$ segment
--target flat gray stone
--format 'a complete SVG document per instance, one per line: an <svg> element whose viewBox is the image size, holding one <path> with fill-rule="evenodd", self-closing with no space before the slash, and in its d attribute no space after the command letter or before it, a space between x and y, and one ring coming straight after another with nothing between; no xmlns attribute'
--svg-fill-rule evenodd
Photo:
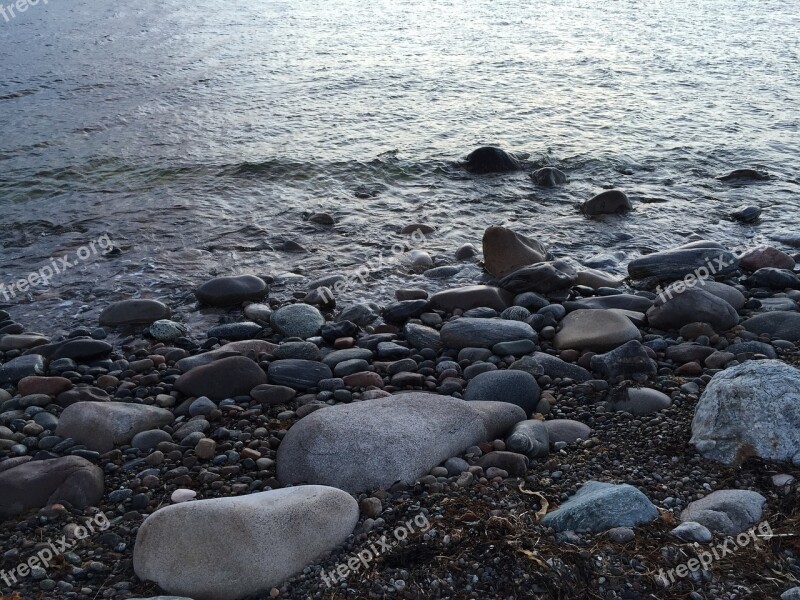
<svg viewBox="0 0 800 600"><path fill-rule="evenodd" d="M519 370L495 370L479 374L470 380L464 395L464 401L478 401L508 402L522 408L527 415L531 415L537 406L541 393L540 388L535 378L529 373Z"/></svg>
<svg viewBox="0 0 800 600"><path fill-rule="evenodd" d="M634 279L644 279L650 277L654 277L662 281L674 281L683 278L699 269L705 268L709 272L699 271L700 276L712 275L717 276L734 274L738 268L738 260L732 253L710 242L706 247L698 247L695 242L691 247L684 246L660 252L653 253L631 261L628 266L629 275ZM710 273L709 263L715 271Z"/></svg>
<svg viewBox="0 0 800 600"><path fill-rule="evenodd" d="M526 339L538 342L537 333L527 323L498 319L474 318L460 318L448 322L443 325L440 332L443 346L458 349L470 347L492 348L496 343Z"/></svg>
<svg viewBox="0 0 800 600"><path fill-rule="evenodd" d="M745 490L718 490L699 500L690 503L681 514L680 518L682 522L693 521L703 525L713 532L718 532L727 535L736 535L756 525L761 519L766 502L766 498L756 492Z"/></svg>
<svg viewBox="0 0 800 600"><path fill-rule="evenodd" d="M583 351L588 350L598 352L605 352L613 349L631 340L641 340L641 334L636 326L626 317L610 310L588 309L574 311L566 315L560 324L560 328L553 341L554 348L558 350L574 349Z"/></svg>
<svg viewBox="0 0 800 600"><path fill-rule="evenodd" d="M450 397L424 393L405 393L357 403L336 405L310 414L292 426L279 446L277 460L277 477L284 484L308 483L328 485L352 492L391 487L397 481L412 483L448 458L456 456L469 447L503 434L526 415L518 406L503 402L467 402Z"/></svg>
<svg viewBox="0 0 800 600"><path fill-rule="evenodd" d="M321 380L333 378L333 374L330 367L320 362L297 359L276 360L269 365L268 374L270 383L302 390L316 388Z"/></svg>

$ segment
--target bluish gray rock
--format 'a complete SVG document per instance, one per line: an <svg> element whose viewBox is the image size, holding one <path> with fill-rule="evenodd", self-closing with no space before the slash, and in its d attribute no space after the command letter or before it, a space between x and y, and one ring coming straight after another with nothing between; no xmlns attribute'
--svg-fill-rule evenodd
<svg viewBox="0 0 800 600"><path fill-rule="evenodd" d="M511 430L505 441L507 447L510 451L525 455L531 458L539 458L549 454L550 441L548 430L543 421L533 420L519 421Z"/></svg>
<svg viewBox="0 0 800 600"><path fill-rule="evenodd" d="M599 373L607 380L614 380L619 377L629 379L638 376L645 378L654 377L657 372L657 365L650 357L642 345L638 340L632 340L619 347L604 354L599 354L592 357L590 363L593 371Z"/></svg>
<svg viewBox="0 0 800 600"><path fill-rule="evenodd" d="M209 338L214 337L229 341L238 341L255 339L263 330L263 326L257 323L244 321L246 322L230 323L215 326L208 330L207 335Z"/></svg>
<svg viewBox="0 0 800 600"><path fill-rule="evenodd" d="M685 541L704 543L708 543L712 541L713 537L711 531L705 526L693 521L687 521L680 524L671 531L671 534Z"/></svg>
<svg viewBox="0 0 800 600"><path fill-rule="evenodd" d="M299 359L277 360L269 364L268 373L270 383L290 387L296 389L305 389L316 388L321 380L333 378L333 374L329 366L323 363Z"/></svg>
<svg viewBox="0 0 800 600"><path fill-rule="evenodd" d="M536 352L531 356L525 356L513 363L509 368L513 370L522 370L527 372L536 377L544 374L554 379L558 378L567 379L571 379L579 383L587 381L592 378L591 374L585 369L577 365L564 361L557 357L541 352Z"/></svg>
<svg viewBox="0 0 800 600"><path fill-rule="evenodd" d="M310 305L301 303L284 306L272 313L271 320L272 327L286 337L295 337L306 339L317 335L326 321L318 309Z"/></svg>
<svg viewBox="0 0 800 600"><path fill-rule="evenodd" d="M164 507L150 515L139 527L133 554L133 569L142 581L155 581L162 589L199 600L237 600L244 597L268 592L343 542L352 532L359 519L358 503L350 495L339 490L321 486L302 486L247 495L179 503Z"/></svg>
<svg viewBox="0 0 800 600"><path fill-rule="evenodd" d="M430 327L418 324L408 323L405 326L403 331L406 339L414 348L419 349L430 348L436 350L441 349L441 340L439 331Z"/></svg>
<svg viewBox="0 0 800 600"><path fill-rule="evenodd" d="M542 518L542 524L560 531L582 531L601 532L616 527L632 527L652 521L658 517L658 510L643 493L636 488L627 484L614 484L595 481L588 481L576 493L559 507Z"/></svg>
<svg viewBox="0 0 800 600"><path fill-rule="evenodd" d="M526 415L530 415L534 412L541 394L540 388L535 378L527 372L519 370L497 370L481 373L469 381L464 397L467 402L484 401L507 402L518 406L524 410Z"/></svg>
<svg viewBox="0 0 800 600"><path fill-rule="evenodd" d="M627 412L637 416L642 416L654 413L667 408L672 405L672 399L667 395L657 390L646 388L634 388L630 387L617 391L610 396L610 405L613 410L618 411Z"/></svg>
<svg viewBox="0 0 800 600"><path fill-rule="evenodd" d="M492 348L496 343L526 339L537 342L538 338L536 333L527 323L497 319L473 318L460 318L448 322L443 325L440 332L443 346L458 349L472 347Z"/></svg>
<svg viewBox="0 0 800 600"><path fill-rule="evenodd" d="M292 426L279 446L277 458L277 477L284 484L307 483L329 485L355 493L383 487L387 488L398 481L412 483L445 460L459 454L469 447L503 435L517 422L525 419L524 410L506 402L466 402L452 397L423 393L402 393L383 398L350 404L341 404L311 413Z"/></svg>
<svg viewBox="0 0 800 600"><path fill-rule="evenodd" d="M0 384L11 383L15 384L25 377L33 375L43 375L45 372L45 362L43 357L37 354L19 356L11 360L0 366Z"/></svg>
<svg viewBox="0 0 800 600"><path fill-rule="evenodd" d="M641 340L641 334L636 326L626 317L616 312L609 310L585 309L571 312L561 321L559 329L553 341L554 348L558 350L572 349L584 351L606 352L633 340Z"/></svg>
<svg viewBox="0 0 800 600"><path fill-rule="evenodd" d="M693 521L701 524L713 532L718 532L727 535L736 535L756 525L761 519L766 502L766 498L756 492L747 490L718 490L701 499L689 504L680 515L681 522Z"/></svg>
<svg viewBox="0 0 800 600"><path fill-rule="evenodd" d="M800 369L776 360L764 360L746 362L716 374L709 383L698 401L692 425L691 442L703 456L728 464L754 456L776 461L800 460Z"/></svg>

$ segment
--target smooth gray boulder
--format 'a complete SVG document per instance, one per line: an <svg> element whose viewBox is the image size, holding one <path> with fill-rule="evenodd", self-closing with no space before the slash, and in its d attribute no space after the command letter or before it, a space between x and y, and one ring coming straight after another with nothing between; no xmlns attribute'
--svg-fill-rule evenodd
<svg viewBox="0 0 800 600"><path fill-rule="evenodd" d="M576 493L559 507L546 515L542 520L542 524L560 531L582 531L601 532L616 527L634 527L658 518L658 510L642 492L629 484L614 484L595 481L588 481Z"/></svg>
<svg viewBox="0 0 800 600"><path fill-rule="evenodd" d="M448 458L458 455L468 447L503 435L517 422L527 417L521 408L506 402L467 402L447 396L415 392L396 394L388 397L351 404L340 404L312 413L291 426L279 447L277 457L277 475L282 484L308 483L328 485L352 492L359 492L382 487L387 488L398 481L412 483Z"/></svg>
<svg viewBox="0 0 800 600"><path fill-rule="evenodd" d="M755 456L768 460L800 462L800 370L777 360L762 360L746 362L718 373L711 380L698 401L692 425L691 442L703 456L728 464L734 463Z"/></svg>
<svg viewBox="0 0 800 600"><path fill-rule="evenodd" d="M538 343L538 336L531 326L523 322L499 319L479 318L460 318L445 323L440 330L442 345L446 347L459 349L473 347L491 348L498 343L527 339Z"/></svg>
<svg viewBox="0 0 800 600"><path fill-rule="evenodd" d="M620 190L613 189L601 192L584 202L582 206L583 213L588 216L593 216L626 212L633 208L629 199L625 193Z"/></svg>
<svg viewBox="0 0 800 600"><path fill-rule="evenodd" d="M174 415L168 410L146 405L121 402L96 402L84 401L70 405L62 411L55 434L62 437L74 439L77 443L85 445L90 449L99 452L111 451L115 445L129 444L136 434L152 429L157 429L174 421Z"/></svg>
<svg viewBox="0 0 800 600"><path fill-rule="evenodd" d="M25 461L6 469L0 470L0 520L29 510L41 508L56 503L68 503L79 510L98 504L104 494L104 475L101 469L82 457L74 456L68 456L47 460Z"/></svg>
<svg viewBox="0 0 800 600"><path fill-rule="evenodd" d="M561 320L558 331L553 341L554 348L558 350L574 349L584 351L606 352L633 340L641 340L641 334L637 327L625 316L611 310L593 309L581 309L569 313Z"/></svg>
<svg viewBox="0 0 800 600"><path fill-rule="evenodd" d="M11 383L15 384L22 379L29 376L42 375L45 373L45 360L41 355L35 354L25 355L14 358L0 366L0 384Z"/></svg>
<svg viewBox="0 0 800 600"><path fill-rule="evenodd" d="M727 535L736 535L756 525L761 519L766 502L766 498L756 492L747 490L718 490L699 500L692 502L682 511L680 518L682 522L694 522L699 523L713 532L718 532Z"/></svg>
<svg viewBox="0 0 800 600"><path fill-rule="evenodd" d="M359 510L356 499L341 490L320 486L301 486L246 495L173 504L156 511L143 522L138 531L133 554L134 570L140 579L154 582L170 593L185 595L198 600L233 600L269 591L345 541L358 522Z"/></svg>
<svg viewBox="0 0 800 600"><path fill-rule="evenodd" d="M172 311L164 304L156 300L148 299L131 299L116 302L105 308L98 317L101 325L112 326L139 324L149 324L162 319L169 319Z"/></svg>

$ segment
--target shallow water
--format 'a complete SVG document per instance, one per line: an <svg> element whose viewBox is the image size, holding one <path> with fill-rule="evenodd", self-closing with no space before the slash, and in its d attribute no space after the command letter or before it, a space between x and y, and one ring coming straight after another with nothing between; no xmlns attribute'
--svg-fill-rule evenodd
<svg viewBox="0 0 800 600"><path fill-rule="evenodd" d="M600 3L587 0L544 0L533 5L516 2L404 1L366 4L349 0L321 3L298 0L265 3L147 0L132 6L88 0L49 0L0 25L0 281L6 284L106 234L122 252L88 258L33 293L0 300L20 322L42 328L92 322L98 308L114 299L143 295L190 307L192 286L214 275L248 272L276 277L278 298L318 275L350 271L405 239L396 232L404 225L421 221L439 228L424 247L444 265L462 242L478 243L487 224L504 223L547 242L555 253L583 260L600 252L621 251L626 258L681 242L693 232L737 246L796 232L798 214L799 4L774 0L732 0ZM525 172L499 176L470 176L454 164L474 147L492 143L527 156L526 168L553 163L569 173L570 184L554 190L536 187ZM452 279L432 281L391 266L371 274L369 284L347 294L386 302L397 285L420 284L430 289L478 279L481 271L473 265ZM637 208L629 215L589 221L576 210L576 205L609 184L627 191ZM740 185L715 181L714 176L743 166L768 169L771 181ZM728 220L730 208L749 202L765 208L760 224L746 226ZM306 223L303 214L323 210L336 216L333 228ZM301 243L307 254L282 250L286 241Z"/></svg>

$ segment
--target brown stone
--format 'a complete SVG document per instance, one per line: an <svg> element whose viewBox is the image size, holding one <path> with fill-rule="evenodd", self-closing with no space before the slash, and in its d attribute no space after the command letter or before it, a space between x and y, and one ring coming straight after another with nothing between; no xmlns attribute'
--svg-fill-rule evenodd
<svg viewBox="0 0 800 600"><path fill-rule="evenodd" d="M43 394L51 396L56 396L65 391L72 389L73 385L71 381L63 377L52 377L30 376L24 378L18 382L17 387L18 392L23 396L34 394Z"/></svg>
<svg viewBox="0 0 800 600"><path fill-rule="evenodd" d="M468 310L479 307L488 307L501 311L509 307L513 303L514 295L497 287L481 285L473 285L464 287L445 290L435 294L430 298L431 308L451 312L456 309Z"/></svg>
<svg viewBox="0 0 800 600"><path fill-rule="evenodd" d="M483 246L484 262L486 270L495 277L501 277L522 267L545 261L547 257L546 247L540 242L501 226L488 227L483 236Z"/></svg>
<svg viewBox="0 0 800 600"><path fill-rule="evenodd" d="M745 252L740 258L739 265L744 270L751 271L755 271L761 268L765 268L769 267L783 269L793 269L795 265L795 260L789 255L773 247L765 246L759 246Z"/></svg>
<svg viewBox="0 0 800 600"><path fill-rule="evenodd" d="M383 379L375 372L364 371L351 374L342 378L346 386L353 387L365 387L374 386L382 389L384 385Z"/></svg>

